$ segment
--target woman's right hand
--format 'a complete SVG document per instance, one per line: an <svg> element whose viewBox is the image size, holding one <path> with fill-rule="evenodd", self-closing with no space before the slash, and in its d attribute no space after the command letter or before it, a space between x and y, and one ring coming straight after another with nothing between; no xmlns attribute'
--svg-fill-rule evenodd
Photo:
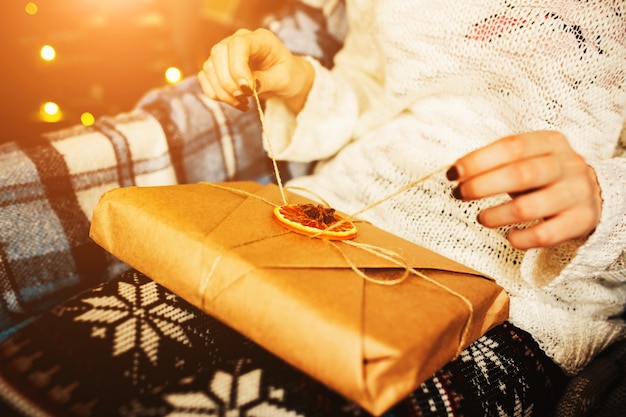
<svg viewBox="0 0 626 417"><path fill-rule="evenodd" d="M295 113L299 112L303 106L315 76L313 66L304 58L291 53L275 34L265 29L251 30L241 29L212 47L210 56L197 76L205 94L210 98L227 103L243 111L248 109L249 98L253 93L255 87L258 94L264 98L280 98Z"/></svg>

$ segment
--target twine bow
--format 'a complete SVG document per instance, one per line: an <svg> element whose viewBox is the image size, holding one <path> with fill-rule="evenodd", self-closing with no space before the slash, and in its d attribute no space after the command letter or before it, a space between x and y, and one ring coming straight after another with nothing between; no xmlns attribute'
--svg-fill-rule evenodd
<svg viewBox="0 0 626 417"><path fill-rule="evenodd" d="M469 313L463 329L455 357L459 355L466 344L474 313L473 305L465 296L429 277L425 274L410 266L401 255L393 251L379 246L346 240L341 241L337 243L323 238L323 233L337 227L346 220L343 220L335 223L319 233L309 238L318 238L331 245L339 252L348 265L355 273L366 281L381 285L395 285L399 284L411 276L420 278L442 289L446 292L459 299L466 305ZM403 270L401 276L390 279L380 279L368 275L353 262L341 247L342 244L349 245L379 257L396 265ZM257 91L253 89L254 96L261 123L263 140L269 155L272 161L277 183L279 188L283 204L287 205L287 199L272 145L267 135L264 115ZM367 206L348 217L353 218L389 200L437 174L446 171L450 166L444 166L423 176L383 198ZM229 191L243 196L256 198L276 208L276 203L246 191L210 182L210 186ZM210 272L201 285L205 290L212 273ZM219 258L212 265L211 271L215 271ZM310 190L303 190L313 194Z"/></svg>

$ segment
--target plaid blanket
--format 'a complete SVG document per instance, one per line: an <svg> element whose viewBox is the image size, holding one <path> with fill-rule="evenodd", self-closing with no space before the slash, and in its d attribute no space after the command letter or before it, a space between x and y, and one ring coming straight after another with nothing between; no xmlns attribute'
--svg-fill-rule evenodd
<svg viewBox="0 0 626 417"><path fill-rule="evenodd" d="M21 324L80 291L94 286L124 271L127 267L96 246L88 237L92 209L104 191L117 187L236 180L257 180L263 182L271 180L270 167L262 148L258 115L253 112L243 113L203 97L195 78L190 78L175 87L158 89L146 94L132 111L99 119L93 127L78 126L54 132L27 141L11 142L0 145L0 340L4 339ZM313 56L329 66L345 31L343 1L338 1L332 9L324 11L300 2L291 2L284 11L266 22L295 53ZM303 171L308 167L293 166L282 168Z"/></svg>
<svg viewBox="0 0 626 417"><path fill-rule="evenodd" d="M222 181L232 179L260 179L269 169L261 144L258 119L255 113L244 113L211 101L202 95L195 79L189 79L174 88L161 89L148 94L133 111L99 120L93 127L74 127L51 133L27 142L10 142L0 146L0 330L0 338L5 338L17 324L44 311L82 290L91 287L122 272L126 267L93 243L88 236L92 211L102 193L114 187L170 184L203 181Z"/></svg>
<svg viewBox="0 0 626 417"><path fill-rule="evenodd" d="M101 194L114 187L152 185L245 179L264 182L271 180L270 167L262 148L258 115L253 112L243 113L203 97L195 78L190 78L175 87L158 89L146 94L133 111L99 119L93 127L78 126L58 131L24 142L10 142L0 146L0 340L6 338L17 326L82 290L92 287L124 271L127 267L96 246L88 237L91 213ZM266 23L295 53L313 56L329 67L345 33L343 1L338 1L330 11L292 1L281 14L274 17ZM283 167L288 178L290 169L302 173L309 167L294 165Z"/></svg>
<svg viewBox="0 0 626 417"><path fill-rule="evenodd" d="M115 276L112 285L128 267L96 246L88 237L92 209L103 192L115 187L138 185L157 185L238 179L271 180L270 167L261 149L260 128L256 114L239 112L208 100L201 95L195 79L188 79L176 87L156 90L147 94L132 111L99 120L94 127L74 127L25 141L0 144L0 340L4 340L44 312L75 295ZM319 9L297 1L291 2L283 12L266 23L296 53L313 56L329 68L345 32L343 0L336 0L331 9ZM625 407L626 377L624 370L624 343L614 347L571 382L559 405L558 416L621 415ZM291 172L303 172L308 168L290 165ZM7 416L9 412L0 402L0 414Z"/></svg>

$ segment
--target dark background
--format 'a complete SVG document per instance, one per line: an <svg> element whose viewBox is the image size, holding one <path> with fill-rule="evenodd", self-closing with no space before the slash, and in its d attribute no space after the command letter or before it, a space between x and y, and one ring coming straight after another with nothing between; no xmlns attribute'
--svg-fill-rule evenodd
<svg viewBox="0 0 626 417"><path fill-rule="evenodd" d="M185 76L195 75L214 43L241 27L255 28L261 25L267 15L280 9L289 0L110 0L106 1L86 0L33 0L38 9L35 15L26 14L25 8L30 1L2 0L0 7L0 142L18 140L79 123L82 112L91 112L94 116L111 115L131 109L140 97L151 88L166 85L165 70L172 65L179 68ZM43 121L39 113L40 105L47 101L55 101L62 110L62 119L53 123ZM50 62L43 61L39 51L46 43L56 48L56 59Z"/></svg>

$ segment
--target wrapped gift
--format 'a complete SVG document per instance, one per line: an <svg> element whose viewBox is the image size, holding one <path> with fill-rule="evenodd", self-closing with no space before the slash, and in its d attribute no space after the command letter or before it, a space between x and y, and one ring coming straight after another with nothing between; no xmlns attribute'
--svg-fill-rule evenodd
<svg viewBox="0 0 626 417"><path fill-rule="evenodd" d="M464 266L364 222L356 222L358 233L353 242L333 241L301 235L288 230L272 218L272 209L284 202L277 186L246 182L121 188L106 192L95 209L91 230L91 237L109 252L193 304L219 319L293 365L375 414L380 414L400 400L489 329L508 318L508 296L495 282ZM311 202L303 197L287 193L289 203ZM396 285L384 285L390 278Z"/></svg>

